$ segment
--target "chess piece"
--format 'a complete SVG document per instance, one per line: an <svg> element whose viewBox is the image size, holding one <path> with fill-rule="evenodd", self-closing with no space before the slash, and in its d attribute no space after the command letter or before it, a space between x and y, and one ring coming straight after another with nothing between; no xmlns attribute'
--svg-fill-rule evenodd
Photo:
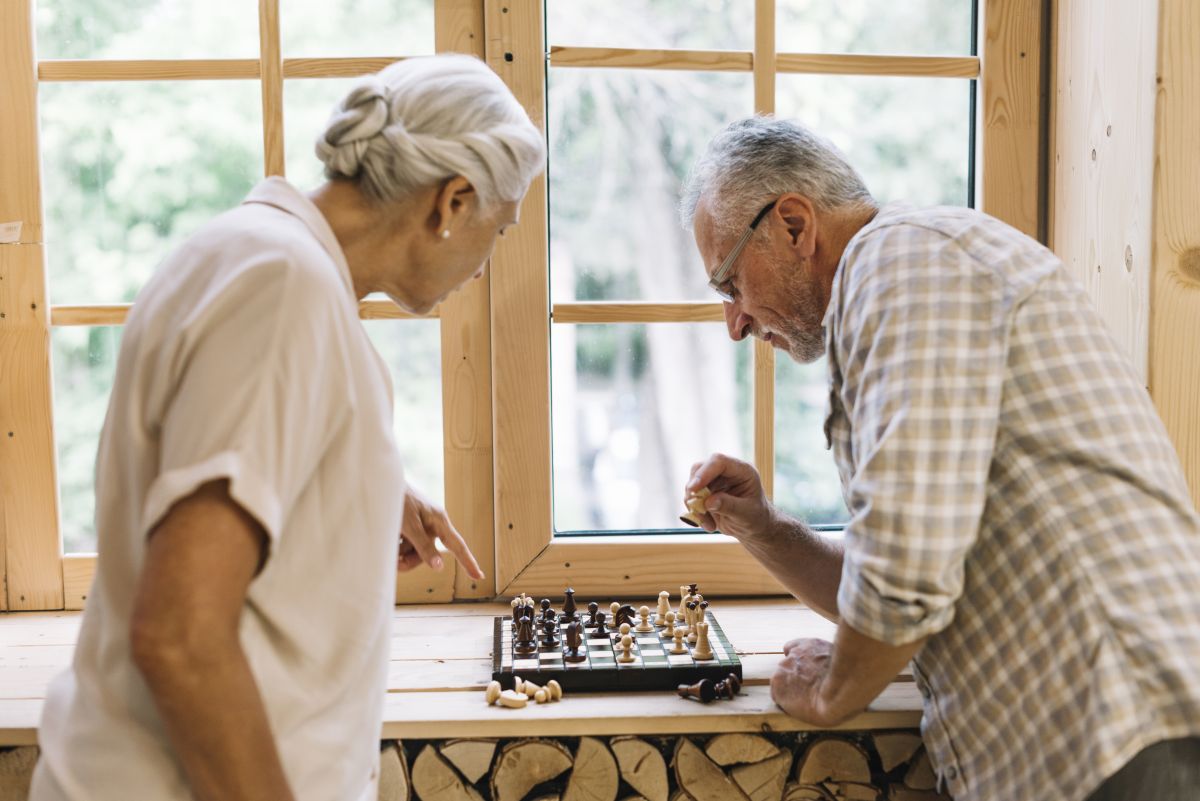
<svg viewBox="0 0 1200 801"><path fill-rule="evenodd" d="M619 641L622 638L630 634L631 628L628 623L621 623L617 632L613 634L614 639Z"/></svg>
<svg viewBox="0 0 1200 801"><path fill-rule="evenodd" d="M573 621L567 625L566 632L566 639L567 649L563 659L567 662L576 663L586 661L587 658L585 653L581 652L580 648L583 639L582 634L582 625L577 621Z"/></svg>
<svg viewBox="0 0 1200 801"><path fill-rule="evenodd" d="M635 631L642 633L653 632L654 628L650 623L650 616L649 609L646 605L639 608L639 622L635 629Z"/></svg>
<svg viewBox="0 0 1200 801"><path fill-rule="evenodd" d="M584 626L591 627L596 625L596 617L598 608L598 604L595 602L590 602L587 607L588 611L588 617Z"/></svg>
<svg viewBox="0 0 1200 801"><path fill-rule="evenodd" d="M685 630L681 627L675 629L673 633L673 646L670 653L675 655L679 655L688 653L687 648L683 641Z"/></svg>
<svg viewBox="0 0 1200 801"><path fill-rule="evenodd" d="M537 652L538 647L535 639L532 618L526 614L519 619L514 646L514 653L521 655L529 655Z"/></svg>
<svg viewBox="0 0 1200 801"><path fill-rule="evenodd" d="M632 628L637 623L637 613L632 605L626 604L619 607L617 619L618 623L629 623Z"/></svg>
<svg viewBox="0 0 1200 801"><path fill-rule="evenodd" d="M621 638L620 643L621 653L616 657L616 661L623 663L631 663L635 661L632 651L632 637L628 634L624 634Z"/></svg>
<svg viewBox="0 0 1200 801"><path fill-rule="evenodd" d="M717 697L715 691L714 682L710 679L705 678L692 685L679 685L677 689L678 695L683 698L690 698L695 699L703 703L708 703L712 701Z"/></svg>
<svg viewBox="0 0 1200 801"><path fill-rule="evenodd" d="M560 645L560 641L558 637L558 623L556 617L551 617L543 620L543 637L541 641L542 647L547 649L556 648Z"/></svg>
<svg viewBox="0 0 1200 801"><path fill-rule="evenodd" d="M702 621L706 620L706 612L709 606L709 602L705 600L701 600L699 604L698 617L697 616L698 621Z"/></svg>
<svg viewBox="0 0 1200 801"><path fill-rule="evenodd" d="M597 611L594 616L595 622L595 629L594 636L599 637L606 637L609 633L605 627L605 623L606 617L605 613L601 611Z"/></svg>
<svg viewBox="0 0 1200 801"><path fill-rule="evenodd" d="M664 627L661 633L661 637L664 639L669 639L673 637L675 626L675 613L672 611L667 611L664 619L662 622Z"/></svg>
<svg viewBox="0 0 1200 801"><path fill-rule="evenodd" d="M560 622L565 623L569 623L576 619L576 605L574 599L574 590L568 587L564 592L565 597L563 605L563 612L560 618Z"/></svg>
<svg viewBox="0 0 1200 801"><path fill-rule="evenodd" d="M680 604L676 614L677 618L683 618L685 615L685 609L687 601L689 600L687 586L680 586Z"/></svg>
<svg viewBox="0 0 1200 801"><path fill-rule="evenodd" d="M735 673L730 673L726 678L715 683L714 688L714 692L717 698L724 698L730 700L734 699L740 691L741 686L741 682Z"/></svg>
<svg viewBox="0 0 1200 801"><path fill-rule="evenodd" d="M697 639L692 654L695 659L701 661L713 660L714 656L709 641L709 624L703 621L699 621L696 626L697 632Z"/></svg>
<svg viewBox="0 0 1200 801"><path fill-rule="evenodd" d="M666 616L670 610L669 593L665 591L660 591L658 598L658 605L655 620L656 627L662 629L667 625L665 620Z"/></svg>
<svg viewBox="0 0 1200 801"><path fill-rule="evenodd" d="M694 596L699 594L698 589L698 584L694 583L688 584L688 590L689 594Z"/></svg>
<svg viewBox="0 0 1200 801"><path fill-rule="evenodd" d="M555 614L552 609L551 601L547 598L543 598L540 603L541 612L541 616L544 620L549 614Z"/></svg>
<svg viewBox="0 0 1200 801"><path fill-rule="evenodd" d="M697 608L698 606L695 601L690 601L687 606L688 614L687 643L694 645L697 640L696 624Z"/></svg>
<svg viewBox="0 0 1200 801"><path fill-rule="evenodd" d="M613 601L610 605L609 618L613 623L613 625L617 625L617 618L621 605L619 602Z"/></svg>

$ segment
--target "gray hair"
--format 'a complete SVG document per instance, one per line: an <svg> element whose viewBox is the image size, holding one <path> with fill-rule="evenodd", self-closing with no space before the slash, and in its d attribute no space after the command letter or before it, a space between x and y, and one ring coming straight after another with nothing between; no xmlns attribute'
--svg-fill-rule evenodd
<svg viewBox="0 0 1200 801"><path fill-rule="evenodd" d="M368 197L384 202L402 199L423 187L460 175L471 183L484 206L520 199L545 163L545 139L501 79L481 61L471 56L447 54L403 60L361 80L337 105L316 145L316 155L325 164L325 178L353 180Z"/></svg>
<svg viewBox="0 0 1200 801"><path fill-rule="evenodd" d="M782 194L794 192L809 198L817 208L828 211L853 206L873 208L877 205L859 175L835 146L799 123L765 116L756 116L736 121L715 136L690 172L681 195L680 216L685 229L692 230L697 204L702 196L706 198L714 226L721 235L729 236L744 229L761 207Z"/></svg>

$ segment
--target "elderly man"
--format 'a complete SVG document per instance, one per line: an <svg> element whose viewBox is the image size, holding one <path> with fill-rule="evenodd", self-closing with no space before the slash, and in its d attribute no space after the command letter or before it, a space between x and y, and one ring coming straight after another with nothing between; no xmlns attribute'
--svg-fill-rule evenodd
<svg viewBox="0 0 1200 801"><path fill-rule="evenodd" d="M690 177L681 206L735 340L756 335L803 363L827 357L830 387L826 434L841 476L850 517L841 540L825 540L769 504L753 466L719 454L694 467L687 491L710 488L704 525L738 538L797 598L838 623L835 641L791 641L772 681L773 698L787 712L821 726L834 725L863 709L909 661L924 700L923 735L944 786L960 801L1196 799L1200 771L1200 525L1176 456L1146 392L1080 290L1050 251L999 221L967 209L877 205L854 170L831 145L794 123L757 118L736 122L714 139Z"/></svg>

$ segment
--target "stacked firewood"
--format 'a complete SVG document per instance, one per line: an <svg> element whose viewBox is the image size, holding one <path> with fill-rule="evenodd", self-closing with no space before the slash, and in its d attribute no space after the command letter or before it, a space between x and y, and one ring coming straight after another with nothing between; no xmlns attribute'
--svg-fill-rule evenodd
<svg viewBox="0 0 1200 801"><path fill-rule="evenodd" d="M653 737L622 736L549 739L534 738L503 741L479 739L415 742L385 742L383 747L380 801L715 801L950 801L936 790L936 778L919 736L913 731L833 734L817 733L763 735L732 733L703 736Z"/></svg>

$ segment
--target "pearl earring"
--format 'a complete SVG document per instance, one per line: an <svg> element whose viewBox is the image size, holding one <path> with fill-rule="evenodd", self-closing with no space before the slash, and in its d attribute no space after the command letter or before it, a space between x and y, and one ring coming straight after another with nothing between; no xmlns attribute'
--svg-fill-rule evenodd
<svg viewBox="0 0 1200 801"><path fill-rule="evenodd" d="M450 237L450 231L448 229L441 231L441 237L444 239L449 239Z"/></svg>

